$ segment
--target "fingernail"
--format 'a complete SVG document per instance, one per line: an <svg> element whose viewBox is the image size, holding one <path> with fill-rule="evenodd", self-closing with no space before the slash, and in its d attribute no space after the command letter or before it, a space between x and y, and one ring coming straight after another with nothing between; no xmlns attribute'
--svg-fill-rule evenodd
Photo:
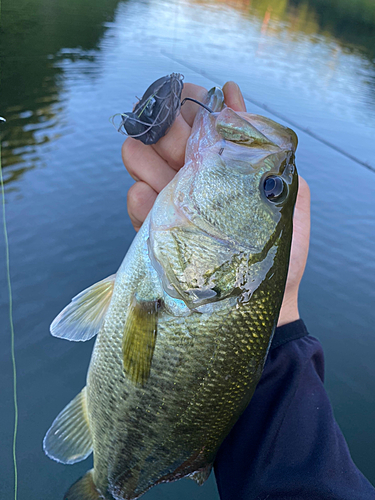
<svg viewBox="0 0 375 500"><path fill-rule="evenodd" d="M241 92L239 87L237 83L233 81L230 81L224 84L223 90L228 100L227 104L231 106L235 111L246 111L246 106Z"/></svg>
<svg viewBox="0 0 375 500"><path fill-rule="evenodd" d="M243 109L243 111L246 111L246 105L241 91L240 88L237 83L233 82L236 86L237 90L237 97Z"/></svg>

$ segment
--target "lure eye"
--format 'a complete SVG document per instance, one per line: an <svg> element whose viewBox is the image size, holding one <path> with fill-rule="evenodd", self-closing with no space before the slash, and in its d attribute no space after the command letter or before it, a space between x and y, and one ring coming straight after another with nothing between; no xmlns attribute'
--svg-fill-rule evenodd
<svg viewBox="0 0 375 500"><path fill-rule="evenodd" d="M150 118L152 117L152 115L156 101L154 97L150 97L147 102L144 108L139 115L140 118L142 115L143 114Z"/></svg>
<svg viewBox="0 0 375 500"><path fill-rule="evenodd" d="M284 183L282 179L278 176L269 176L264 180L264 184L263 186L265 195L269 201L275 202L279 201L283 194L284 190Z"/></svg>

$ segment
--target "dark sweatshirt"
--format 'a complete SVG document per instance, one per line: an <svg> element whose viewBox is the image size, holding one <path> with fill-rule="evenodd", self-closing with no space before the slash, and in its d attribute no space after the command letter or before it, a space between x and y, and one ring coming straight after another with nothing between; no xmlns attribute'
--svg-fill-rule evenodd
<svg viewBox="0 0 375 500"><path fill-rule="evenodd" d="M318 340L309 336L302 319L277 328L260 382L249 405L221 446L215 462L215 473L221 500L375 500L375 489L353 463L345 440L335 420L330 402L324 387L324 360L322 348Z"/></svg>

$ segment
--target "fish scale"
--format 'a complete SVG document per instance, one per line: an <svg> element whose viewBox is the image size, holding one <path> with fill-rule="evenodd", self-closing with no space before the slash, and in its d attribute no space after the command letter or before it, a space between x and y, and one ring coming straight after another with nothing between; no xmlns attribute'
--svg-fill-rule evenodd
<svg viewBox="0 0 375 500"><path fill-rule="evenodd" d="M124 428L114 426L119 432L110 438L114 441L122 440L123 452L120 463L132 464L132 468L136 470L136 461L143 462L145 450L139 448L139 433L147 444L147 454L156 457L142 471L138 478L138 490L133 493L138 494L153 484L160 482L160 478L153 477L154 468L165 472L170 464L174 464L184 456L184 450L188 445L189 455L200 452L204 441L204 450L198 462L189 463L180 473L181 477L188 475L213 460L218 441L223 439L232 423L244 409L250 399L261 371L270 339L264 333L265 328L272 331L275 316L272 310L270 314L263 313L270 301L275 309L280 305L273 300L272 293L259 290L254 295L254 301L233 310L223 310L220 316L209 316L205 322L199 313L184 319L184 329L180 323L172 327L168 321L166 329L162 319L159 325L160 344L154 355L154 373L150 378L149 389L145 388L136 400L136 405L125 410L127 414L141 413L143 422L140 432L138 418L134 418L134 425L124 424L129 438L124 440ZM175 367L174 372L165 370L165 350L175 349L185 359L185 363ZM101 381L101 390L110 395L113 383L113 366L110 374L91 372L95 379ZM206 355L206 351L210 351L210 362L200 371L198 391L196 377L199 372L191 361L190 356L194 356L196 365L200 366ZM159 435L152 429L162 430L161 420L165 419L168 415L167 427L168 437L161 445ZM186 332L196 340L190 347L190 352L186 350ZM118 374L123 377L121 362L121 350L118 346ZM195 380L190 393L188 380L193 372ZM128 391L124 391L118 400L123 401L127 399ZM217 330L215 338L203 332ZM99 428L98 442L102 442L104 436ZM106 416L98 415L97 421L101 423ZM101 402L100 408L108 408L109 404ZM196 344L202 353L201 357L197 356ZM154 395L154 389L159 386L163 388ZM169 453L160 453L163 446ZM104 365L98 359L98 365L101 369ZM260 360L252 367L253 360ZM108 381L108 388L102 381ZM176 446L178 435L180 443Z"/></svg>
<svg viewBox="0 0 375 500"><path fill-rule="evenodd" d="M86 387L56 418L44 439L44 449L50 457L64 463L74 463L94 452L94 468L66 492L65 500L134 500L156 484L189 477L202 484L210 473L218 448L249 402L260 378L281 306L288 268L292 229L292 218L298 183L294 160L296 137L292 131L263 117L237 113L225 107L221 89L212 89L205 100L214 113L203 110L198 112L187 147L185 166L159 195L151 212L142 226L116 275L94 285L74 298L51 325L51 332L56 336L72 340L86 340L98 334L89 368ZM264 180L271 176L282 179L283 190L275 193L276 199L268 199L263 188ZM266 152L263 161L259 152L263 146Z"/></svg>

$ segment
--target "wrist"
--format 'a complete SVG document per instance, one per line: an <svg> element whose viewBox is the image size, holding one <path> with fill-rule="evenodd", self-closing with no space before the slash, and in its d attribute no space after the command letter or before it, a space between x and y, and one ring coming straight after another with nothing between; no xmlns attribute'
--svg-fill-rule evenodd
<svg viewBox="0 0 375 500"><path fill-rule="evenodd" d="M300 318L298 307L298 294L296 294L291 297L289 297L286 301L285 296L282 304L278 320L277 327L279 327L292 322L299 320Z"/></svg>

